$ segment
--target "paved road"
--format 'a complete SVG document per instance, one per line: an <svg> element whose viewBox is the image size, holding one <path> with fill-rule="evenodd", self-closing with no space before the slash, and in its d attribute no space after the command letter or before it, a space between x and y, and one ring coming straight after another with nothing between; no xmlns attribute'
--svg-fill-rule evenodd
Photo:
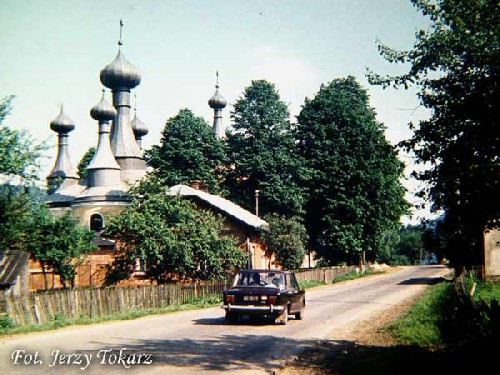
<svg viewBox="0 0 500 375"><path fill-rule="evenodd" d="M184 374L203 373L266 374L283 365L288 357L329 337L337 337L359 321L370 318L418 293L438 278L450 272L447 268L439 266L405 267L398 272L364 278L335 285L315 288L307 291L305 317L302 321L290 320L286 326L274 325L248 321L232 325L225 323L222 309L214 308L147 317L131 321L124 321L78 327L71 327L56 331L0 338L0 374Z"/></svg>

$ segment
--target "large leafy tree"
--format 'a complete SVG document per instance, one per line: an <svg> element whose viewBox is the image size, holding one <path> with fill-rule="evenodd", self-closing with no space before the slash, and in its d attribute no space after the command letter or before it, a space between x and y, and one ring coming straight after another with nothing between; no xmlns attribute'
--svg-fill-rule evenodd
<svg viewBox="0 0 500 375"><path fill-rule="evenodd" d="M28 133L11 129L2 123L12 110L13 95L0 100L0 210L0 248L6 249L10 248L19 249L25 241L26 223L31 214L31 208L39 203L38 197L40 193L38 189L32 185L38 172L39 160L46 146L35 143Z"/></svg>
<svg viewBox="0 0 500 375"><path fill-rule="evenodd" d="M264 236L270 252L275 254L277 261L286 269L295 269L299 268L303 261L306 253L307 235L306 229L303 223L296 217L289 218L276 214L264 215L264 219L269 223L270 231L266 232Z"/></svg>
<svg viewBox="0 0 500 375"><path fill-rule="evenodd" d="M26 225L26 241L23 248L31 253L41 264L44 271L48 267L52 267L57 274L60 275L62 283L66 287L73 287L78 266L81 265L87 253L98 248L93 241L95 237L95 233L81 226L76 219L72 217L69 212L60 217L54 215L43 205L39 205L34 209Z"/></svg>
<svg viewBox="0 0 500 375"><path fill-rule="evenodd" d="M246 257L243 251L237 247L233 238L221 235L222 227L222 219L206 210L198 209L191 201L178 197L165 195L163 181L152 176L130 191L132 198L131 204L120 214L110 219L105 231L106 235L118 238L125 256L125 266L117 271L131 271L135 260L139 258L146 267L148 275L159 282L166 282L175 277L190 279L220 279L225 277L227 272L244 265Z"/></svg>
<svg viewBox="0 0 500 375"><path fill-rule="evenodd" d="M300 184L302 168L302 162L296 151L296 146L292 131L287 105L282 101L276 88L273 84L264 80L257 80L245 89L243 94L234 105L234 109L231 115L233 122L233 131L229 136L227 140L229 152L229 165L225 183L230 193L231 198L247 209L253 211L255 206L255 191L259 189L259 212L263 214L274 212L288 216L301 215L303 208L303 194Z"/></svg>
<svg viewBox="0 0 500 375"><path fill-rule="evenodd" d="M191 180L199 180L207 184L212 191L218 192L222 172L222 168L225 163L225 151L222 142L216 138L215 133L203 118L195 116L189 109L181 109L178 114L168 120L162 134L160 145L156 145L146 152L146 158L149 165L155 168L155 174L164 179L167 185L189 184Z"/></svg>
<svg viewBox="0 0 500 375"><path fill-rule="evenodd" d="M445 214L442 227L446 233L449 258L456 267L458 274L466 267L481 263L484 228L496 226L500 215L500 200L497 195L500 190L500 91L500 3L496 0L411 0L417 9L431 20L430 29L418 31L413 49L406 51L397 51L381 44L379 50L383 57L390 62L409 65L409 71L399 76L385 76L369 73L372 83L384 86L407 87L413 84L420 88L419 97L423 106L431 110L430 118L417 124L410 124L414 132L412 138L402 143L407 150L415 152L416 162L428 167L424 172L415 173L416 177L428 183L421 194L433 203L433 210L444 210Z"/></svg>
<svg viewBox="0 0 500 375"><path fill-rule="evenodd" d="M3 121L11 113L13 96L9 96L0 100L0 175L17 176L25 180L33 180L37 178L36 174L39 168L39 161L46 146L42 144L37 144L28 133L10 128L3 125Z"/></svg>
<svg viewBox="0 0 500 375"><path fill-rule="evenodd" d="M383 125L376 121L374 110L369 106L367 93L352 76L322 85L319 91L313 99L307 99L298 117L297 137L300 150L311 176L308 186L308 196L306 222L310 239L310 246L329 262L356 262L361 251L366 251L367 258L373 260L387 232L398 228L401 215L405 213L407 206L404 196L405 191L400 182L403 170L403 164L398 158L394 147L385 140Z"/></svg>
<svg viewBox="0 0 500 375"><path fill-rule="evenodd" d="M39 167L39 159L46 147L35 143L33 139L26 133L11 129L1 124L10 111L12 97L8 97L0 103L0 161L0 174L20 178L16 183L7 183L0 185L0 249L12 249L29 251L35 259L41 260L44 271L46 267L53 267L67 286L73 285L77 266L85 253L96 248L92 241L94 234L79 225L76 220L67 214L62 217L54 217L42 203L42 192L32 184L35 180Z"/></svg>

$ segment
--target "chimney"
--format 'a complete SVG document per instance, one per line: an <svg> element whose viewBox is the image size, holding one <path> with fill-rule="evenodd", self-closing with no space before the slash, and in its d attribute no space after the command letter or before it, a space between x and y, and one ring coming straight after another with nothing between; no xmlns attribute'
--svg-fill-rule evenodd
<svg viewBox="0 0 500 375"><path fill-rule="evenodd" d="M194 179L190 181L190 187L194 189L202 191L208 193L210 193L209 185L200 180Z"/></svg>

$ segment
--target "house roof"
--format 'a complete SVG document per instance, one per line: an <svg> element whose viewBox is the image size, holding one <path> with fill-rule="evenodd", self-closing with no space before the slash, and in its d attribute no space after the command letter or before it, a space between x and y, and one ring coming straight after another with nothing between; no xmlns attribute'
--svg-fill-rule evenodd
<svg viewBox="0 0 500 375"><path fill-rule="evenodd" d="M211 207L216 209L224 214L233 218L255 229L259 229L269 231L269 224L255 215L232 202L220 196L210 194L206 192L189 187L189 186L180 184L172 187L167 191L167 194L172 195L178 195L189 198L194 198L198 199Z"/></svg>
<svg viewBox="0 0 500 375"><path fill-rule="evenodd" d="M6 250L8 251L0 251L0 285L7 285L7 286L15 284L18 275L24 267L28 265L29 259L29 253L22 251Z"/></svg>

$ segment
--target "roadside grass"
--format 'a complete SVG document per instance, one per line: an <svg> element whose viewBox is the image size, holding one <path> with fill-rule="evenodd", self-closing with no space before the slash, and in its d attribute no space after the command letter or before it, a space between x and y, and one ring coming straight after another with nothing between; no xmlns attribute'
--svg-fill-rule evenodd
<svg viewBox="0 0 500 375"><path fill-rule="evenodd" d="M310 280L307 280L303 281L299 281L299 285L302 289L306 289L311 288L318 286L327 285L324 281Z"/></svg>
<svg viewBox="0 0 500 375"><path fill-rule="evenodd" d="M412 306L408 312L386 328L387 332L402 344L429 347L433 347L442 345L442 340L439 328L439 323L442 318L442 312L444 308L446 293L451 284L443 282L435 285L430 286L416 304Z"/></svg>
<svg viewBox="0 0 500 375"><path fill-rule="evenodd" d="M478 302L483 300L489 303L494 299L500 302L500 283L484 282L480 281L476 281L476 288L475 292L473 296L474 301Z"/></svg>
<svg viewBox="0 0 500 375"><path fill-rule="evenodd" d="M403 316L388 326L384 329L399 342L408 345L414 345L422 347L439 347L445 345L439 326L445 317L447 299L447 295L453 284L449 282L443 282L429 287L420 300ZM482 300L489 304L494 299L500 302L500 284L473 280L476 284L475 291L473 295L473 299L478 302ZM470 280L468 284L473 284Z"/></svg>
<svg viewBox="0 0 500 375"><path fill-rule="evenodd" d="M190 303L181 305L150 309L130 310L122 313L97 317L82 316L77 319L69 319L57 314L54 319L47 323L39 325L34 324L21 326L16 325L7 317L0 317L0 336L53 330L69 326L78 325L87 325L111 321L126 320L131 320L146 316L153 315L167 314L179 311L183 311L213 307L220 304L222 301L221 297L212 296L207 298L195 300Z"/></svg>
<svg viewBox="0 0 500 375"><path fill-rule="evenodd" d="M383 271L376 271L366 270L365 272L361 273L357 271L352 271L346 274L339 276L335 278L331 281L332 284L343 281L352 280L367 276L386 273ZM317 286L321 286L328 285L325 281L311 280L306 280L304 281L299 281L299 286L304 289L312 288Z"/></svg>
<svg viewBox="0 0 500 375"><path fill-rule="evenodd" d="M337 277L332 280L332 283L335 283L350 280L356 279L368 276L386 273L383 271L379 271L365 270L365 271L361 273L357 271L352 271L346 274Z"/></svg>

